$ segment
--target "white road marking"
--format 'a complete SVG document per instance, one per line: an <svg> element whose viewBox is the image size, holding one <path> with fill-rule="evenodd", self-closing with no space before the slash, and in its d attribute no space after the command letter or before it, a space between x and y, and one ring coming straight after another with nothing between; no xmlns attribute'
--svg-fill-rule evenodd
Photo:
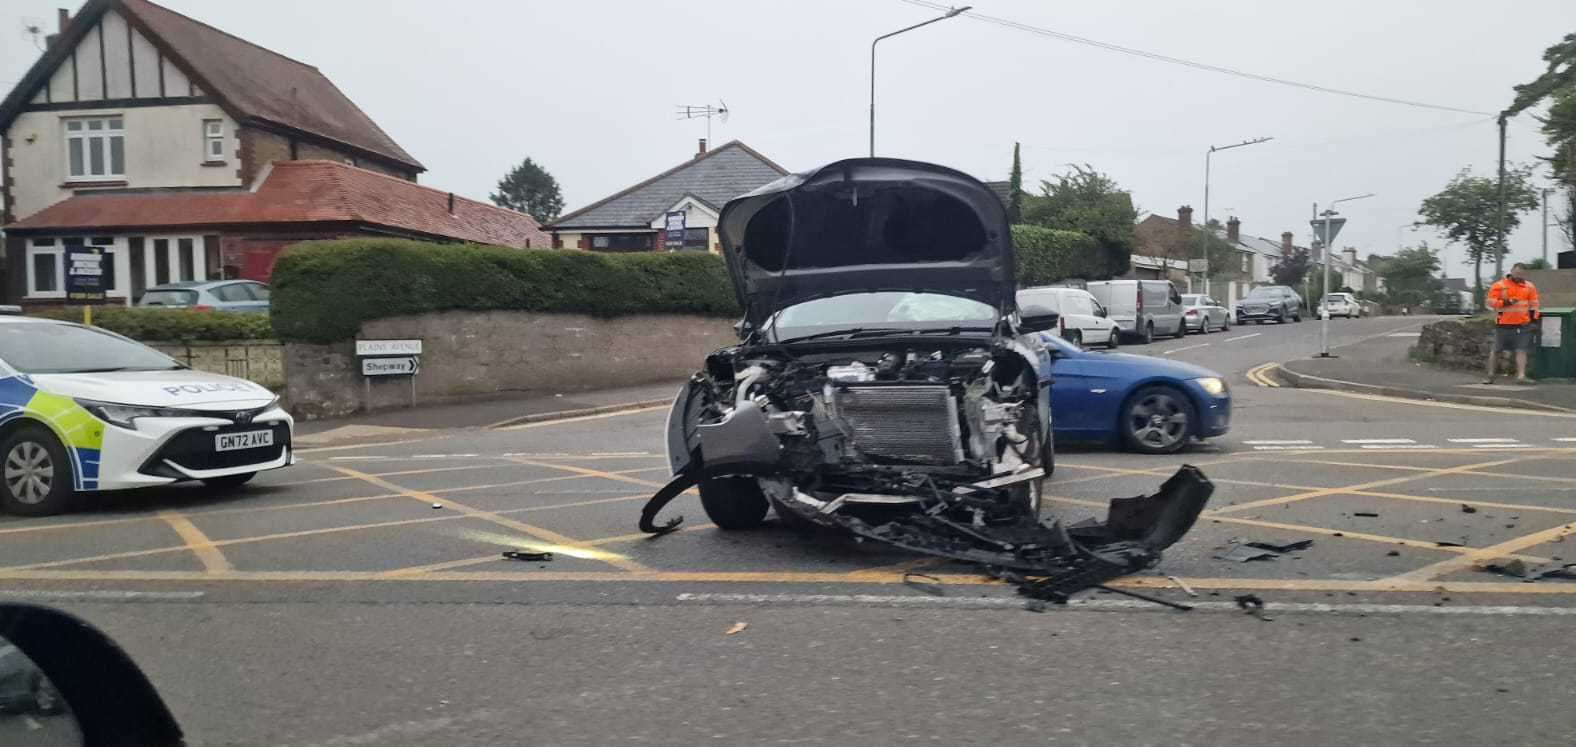
<svg viewBox="0 0 1576 747"><path fill-rule="evenodd" d="M1433 449L1440 448L1436 445L1430 444L1419 444L1411 443L1409 444L1366 444L1361 446L1362 449Z"/></svg>
<svg viewBox="0 0 1576 747"><path fill-rule="evenodd" d="M373 455L365 455L361 456L345 456L329 457L328 461L353 461L376 460L386 460L393 457Z"/></svg>
<svg viewBox="0 0 1576 747"><path fill-rule="evenodd" d="M1312 440L1247 440L1242 443L1249 445L1304 445L1313 443Z"/></svg>
<svg viewBox="0 0 1576 747"><path fill-rule="evenodd" d="M1484 449L1505 448L1524 448L1525 444L1515 443L1478 443L1471 446L1474 448Z"/></svg>
<svg viewBox="0 0 1576 747"><path fill-rule="evenodd" d="M876 595L706 593L681 593L675 598L681 602L757 605L768 604L795 606L884 606L989 609L1018 609L1025 605L1026 599L1011 597L956 597ZM1266 602L1263 607L1266 612L1347 615L1387 614L1392 615L1485 616L1576 616L1576 608L1547 606L1440 606L1413 604L1354 603L1350 604ZM1136 600L1094 599L1074 599L1064 607L1074 610L1174 612L1162 606ZM1196 611L1242 613L1234 602L1196 602L1191 604ZM1056 609L1059 605L1047 605L1047 609Z"/></svg>
<svg viewBox="0 0 1576 747"><path fill-rule="evenodd" d="M1341 443L1362 445L1365 444L1415 444L1416 440L1407 438L1378 438L1374 439L1343 439Z"/></svg>
<svg viewBox="0 0 1576 747"><path fill-rule="evenodd" d="M1163 355L1170 355L1174 353L1180 352L1193 349L1210 346L1211 343L1202 343L1164 351Z"/></svg>
<svg viewBox="0 0 1576 747"><path fill-rule="evenodd" d="M1252 334L1242 335L1237 337L1225 339L1221 342L1232 342L1246 339L1259 336L1264 333L1250 333Z"/></svg>
<svg viewBox="0 0 1576 747"><path fill-rule="evenodd" d="M1478 444L1509 443L1516 443L1518 440L1514 438L1451 438L1447 440L1453 443Z"/></svg>
<svg viewBox="0 0 1576 747"><path fill-rule="evenodd" d="M120 590L60 590L56 591L44 590L0 589L0 598L21 599L76 600L180 600L203 598L206 592L196 591L142 591Z"/></svg>
<svg viewBox="0 0 1576 747"><path fill-rule="evenodd" d="M1387 337L1396 338L1416 338L1421 336L1421 332L1403 332L1399 333L1394 333L1387 335Z"/></svg>
<svg viewBox="0 0 1576 747"><path fill-rule="evenodd" d="M1556 437L1552 439L1557 442L1576 442L1576 437Z"/></svg>
<svg viewBox="0 0 1576 747"><path fill-rule="evenodd" d="M1254 450L1273 451L1292 451L1315 450L1320 450L1325 448L1324 446L1314 445L1292 446L1279 446L1272 445L1268 446L1253 446Z"/></svg>

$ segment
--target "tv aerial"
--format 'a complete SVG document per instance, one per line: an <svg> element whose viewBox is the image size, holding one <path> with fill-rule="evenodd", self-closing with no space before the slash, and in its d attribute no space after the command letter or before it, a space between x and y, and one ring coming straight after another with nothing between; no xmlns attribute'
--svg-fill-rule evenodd
<svg viewBox="0 0 1576 747"><path fill-rule="evenodd" d="M725 102L719 99L719 104L715 106L711 105L696 106L690 105L678 105L677 110L677 119L687 120L701 118L706 119L706 136L708 144L711 143L711 122L714 117L719 119L723 124L729 120L730 111Z"/></svg>

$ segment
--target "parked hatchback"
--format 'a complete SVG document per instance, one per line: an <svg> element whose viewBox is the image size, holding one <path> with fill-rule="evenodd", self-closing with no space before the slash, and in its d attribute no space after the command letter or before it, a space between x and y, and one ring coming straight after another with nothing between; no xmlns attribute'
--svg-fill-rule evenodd
<svg viewBox="0 0 1576 747"><path fill-rule="evenodd" d="M248 280L221 280L168 283L149 288L138 302L138 306L238 312L267 313L270 303L270 287L264 283Z"/></svg>
<svg viewBox="0 0 1576 747"><path fill-rule="evenodd" d="M1326 295L1323 302L1323 313L1330 317L1340 316L1346 318L1359 318L1362 314L1361 304L1351 293L1333 292Z"/></svg>

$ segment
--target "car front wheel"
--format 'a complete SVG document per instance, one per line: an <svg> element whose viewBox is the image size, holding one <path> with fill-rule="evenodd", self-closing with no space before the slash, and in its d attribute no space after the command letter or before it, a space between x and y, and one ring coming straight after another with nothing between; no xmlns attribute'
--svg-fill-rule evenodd
<svg viewBox="0 0 1576 747"><path fill-rule="evenodd" d="M1122 409L1121 434L1129 447L1138 452L1149 454L1161 454L1174 453L1183 447L1191 434L1194 409L1185 394L1169 386L1150 386L1137 391Z"/></svg>
<svg viewBox="0 0 1576 747"><path fill-rule="evenodd" d="M1120 345L1120 339L1121 333L1119 328L1113 327L1110 331L1109 337L1107 341L1107 348L1113 350L1118 349Z"/></svg>
<svg viewBox="0 0 1576 747"><path fill-rule="evenodd" d="M725 530L744 530L757 528L762 525L769 509L769 503L755 478L743 477L721 477L703 480L699 486L700 500L707 517L719 528Z"/></svg>
<svg viewBox="0 0 1576 747"><path fill-rule="evenodd" d="M0 508L12 513L29 516L42 516L60 513L68 509L75 495L70 464L66 450L50 432L41 426L29 425L17 429L0 444Z"/></svg>
<svg viewBox="0 0 1576 747"><path fill-rule="evenodd" d="M1145 328L1141 340L1143 344L1151 344L1154 340L1154 328L1152 323L1145 324Z"/></svg>

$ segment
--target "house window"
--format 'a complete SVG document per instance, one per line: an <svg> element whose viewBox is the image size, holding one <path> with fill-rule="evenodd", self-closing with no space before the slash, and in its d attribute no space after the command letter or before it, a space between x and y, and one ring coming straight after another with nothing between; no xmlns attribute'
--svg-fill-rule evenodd
<svg viewBox="0 0 1576 747"><path fill-rule="evenodd" d="M150 237L145 239L144 266L144 277L151 279L151 287L174 282L208 279L206 252L198 250L197 237Z"/></svg>
<svg viewBox="0 0 1576 747"><path fill-rule="evenodd" d="M124 131L122 116L74 118L63 120L66 130L67 172L69 180L90 180L123 178L125 174Z"/></svg>
<svg viewBox="0 0 1576 747"><path fill-rule="evenodd" d="M592 250L617 252L636 251L648 251L653 249L653 238L658 234L652 232L648 233L621 233L599 234L591 235L591 246Z"/></svg>
<svg viewBox="0 0 1576 747"><path fill-rule="evenodd" d="M223 162L225 158L225 142L223 121L216 119L203 120L204 148L204 161L209 162Z"/></svg>
<svg viewBox="0 0 1576 747"><path fill-rule="evenodd" d="M31 243L27 265L28 293L29 297L58 297L63 295L63 250L57 246L54 239L35 239Z"/></svg>
<svg viewBox="0 0 1576 747"><path fill-rule="evenodd" d="M1251 272L1252 266L1252 258L1250 254L1244 253L1241 256L1241 272L1246 273Z"/></svg>
<svg viewBox="0 0 1576 747"><path fill-rule="evenodd" d="M704 227L698 228L686 228L685 235L682 248L688 250L696 250L707 251L710 247L710 242L709 229Z"/></svg>

